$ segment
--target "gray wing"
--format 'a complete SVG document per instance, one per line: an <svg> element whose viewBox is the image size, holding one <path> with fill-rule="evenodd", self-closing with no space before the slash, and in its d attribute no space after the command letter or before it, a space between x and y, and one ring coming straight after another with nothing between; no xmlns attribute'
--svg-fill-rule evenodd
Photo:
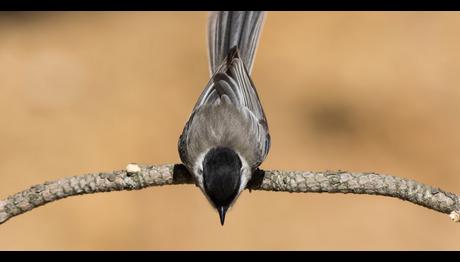
<svg viewBox="0 0 460 262"><path fill-rule="evenodd" d="M259 154L255 166L260 165L268 153L270 145L270 137L266 118L255 87L243 62L239 55L237 46L230 51L226 59L218 69L211 79L207 86L196 103L189 121L186 126L180 140L179 150L181 153L181 158L185 163L186 138L188 131L189 125L193 120L194 116L203 106L217 104L223 101L230 103L240 110L242 115L250 122L250 135L256 140Z"/></svg>
<svg viewBox="0 0 460 262"><path fill-rule="evenodd" d="M239 54L239 49L235 46L229 53L226 59L212 77L207 86L200 96L195 106L194 111L199 107L205 104L212 104L222 97L228 98L234 104L248 110L257 119L265 123L267 122L258 94L250 76Z"/></svg>

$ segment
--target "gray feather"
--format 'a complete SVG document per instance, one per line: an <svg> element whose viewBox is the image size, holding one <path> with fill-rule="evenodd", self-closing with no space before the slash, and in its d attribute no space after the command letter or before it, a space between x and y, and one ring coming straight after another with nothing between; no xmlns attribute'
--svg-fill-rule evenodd
<svg viewBox="0 0 460 262"><path fill-rule="evenodd" d="M241 57L250 75L252 70L255 54L265 14L263 11L220 11L218 12L212 12L209 18L208 28L209 60L211 75L213 75L224 60L229 52L233 47L237 46L240 51Z"/></svg>
<svg viewBox="0 0 460 262"><path fill-rule="evenodd" d="M196 104L179 140L179 151L181 159L186 166L192 168L199 155L213 147L221 146L232 148L241 154L252 168L258 167L267 156L270 146L270 137L266 118L253 82L250 76L254 55L263 18L263 12L215 12L211 14L209 25L209 42L210 64L213 75L200 96Z"/></svg>

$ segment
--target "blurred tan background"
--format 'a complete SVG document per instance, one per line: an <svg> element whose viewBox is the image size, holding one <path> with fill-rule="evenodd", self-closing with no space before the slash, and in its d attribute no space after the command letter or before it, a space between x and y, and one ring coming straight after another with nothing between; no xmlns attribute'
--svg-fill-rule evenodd
<svg viewBox="0 0 460 262"><path fill-rule="evenodd" d="M372 171L410 178L460 194L460 13L438 12L401 13L359 12L269 12L255 62L253 78L267 114L272 137L271 153L262 167L268 169ZM57 12L53 13L0 13L0 197L4 198L31 185L68 176L92 172L122 169L130 162L147 163L178 163L177 140L196 100L209 79L205 35L207 12ZM116 192L74 197L52 203L12 219L0 226L0 250L115 250L253 250L342 250L379 249L441 250L460 249L460 225L452 223L447 216L400 200L373 196L330 194L298 194L245 191L227 217L226 225L221 227L217 216L196 186L183 185L124 192Z"/></svg>

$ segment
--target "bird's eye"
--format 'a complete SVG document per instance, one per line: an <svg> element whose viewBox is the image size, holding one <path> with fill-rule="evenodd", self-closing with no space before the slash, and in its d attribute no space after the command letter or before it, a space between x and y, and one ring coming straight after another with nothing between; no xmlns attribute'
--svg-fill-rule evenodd
<svg viewBox="0 0 460 262"><path fill-rule="evenodd" d="M203 172L202 168L200 168L199 167L198 172L201 176L203 173Z"/></svg>

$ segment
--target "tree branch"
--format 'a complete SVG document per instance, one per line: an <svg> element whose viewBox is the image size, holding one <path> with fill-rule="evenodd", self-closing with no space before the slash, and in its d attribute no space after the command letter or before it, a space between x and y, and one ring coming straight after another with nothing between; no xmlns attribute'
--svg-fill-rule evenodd
<svg viewBox="0 0 460 262"><path fill-rule="evenodd" d="M252 180L248 186L248 190L283 191L287 192L346 193L378 195L394 197L420 205L436 211L449 214L450 218L456 222L460 222L460 199L458 195L411 180L397 177L373 173L325 172L277 171L269 171L257 170ZM107 173L95 173L69 177L37 185L8 197L0 202L0 224L13 217L50 202L76 195L125 190L137 190L148 187L176 184L193 184L194 180L183 165L145 165L129 164L126 169Z"/></svg>

